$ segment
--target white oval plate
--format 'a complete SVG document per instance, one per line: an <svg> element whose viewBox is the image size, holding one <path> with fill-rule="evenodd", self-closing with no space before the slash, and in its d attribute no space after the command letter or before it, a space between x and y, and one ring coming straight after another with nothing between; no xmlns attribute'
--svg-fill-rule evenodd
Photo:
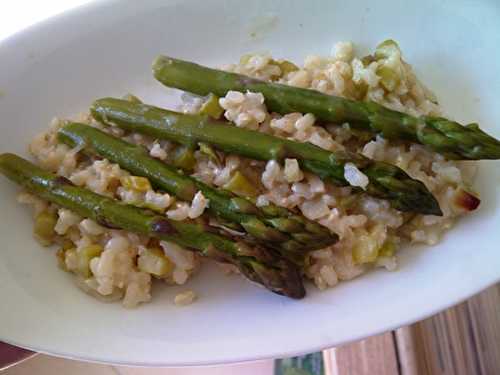
<svg viewBox="0 0 500 375"><path fill-rule="evenodd" d="M483 127L498 137L500 82L500 58L498 47L500 43L499 5L494 1L471 2L399 1L271 1L185 0L131 1L100 1L49 20L12 37L0 45L0 114L0 150L26 154L26 145L33 135L45 128L54 115L71 115L86 109L94 98L132 92L150 102L166 105L169 91L153 80L149 67L155 55L162 53L211 65L234 61L248 51L271 51L273 55L301 61L308 54L328 54L335 40L352 40L366 52L388 36L399 41L408 61L413 64L422 80L435 90L446 111L462 122L479 121ZM57 355L81 359L139 365L200 365L273 357L283 357L337 345L416 321L469 297L500 279L499 229L499 162L482 162L477 186L484 201L479 211L459 223L438 246L431 248L411 248L402 252L399 272L377 271L322 293L310 287L306 299L294 302L255 287L239 278L223 276L212 266L207 268L188 285L201 296L195 304L180 308L171 303L178 288L154 288L154 301L134 310L125 310L118 304L101 304L72 286L72 276L58 270L52 251L40 248L31 238L32 223L29 210L15 203L15 186L2 178L0 184L0 236L2 243L0 270L0 339L20 346Z"/></svg>

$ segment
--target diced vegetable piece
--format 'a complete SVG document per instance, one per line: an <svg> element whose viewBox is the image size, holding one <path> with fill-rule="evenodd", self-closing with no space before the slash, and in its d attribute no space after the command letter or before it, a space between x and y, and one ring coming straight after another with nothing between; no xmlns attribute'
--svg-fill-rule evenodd
<svg viewBox="0 0 500 375"><path fill-rule="evenodd" d="M151 185L148 179L144 177L136 176L125 176L127 177L122 177L120 180L121 183L126 189L133 190L140 192L145 192L152 189Z"/></svg>
<svg viewBox="0 0 500 375"><path fill-rule="evenodd" d="M194 155L194 151L191 148L183 146L178 146L175 151L174 157L172 162L175 166L185 170L192 170L196 164L196 160Z"/></svg>
<svg viewBox="0 0 500 375"><path fill-rule="evenodd" d="M257 189L254 186L240 171L236 171L236 172L231 178L224 186L224 188L238 195L248 197L255 197L258 193Z"/></svg>
<svg viewBox="0 0 500 375"><path fill-rule="evenodd" d="M389 239L387 239L379 250L378 252L378 256L381 257L389 257L394 255L396 251L396 245L393 240Z"/></svg>
<svg viewBox="0 0 500 375"><path fill-rule="evenodd" d="M280 67L281 71L281 75L284 76L289 73L295 71L299 70L299 67L287 60L281 60L277 61L274 61L275 64Z"/></svg>
<svg viewBox="0 0 500 375"><path fill-rule="evenodd" d="M394 40L390 39L388 39L381 43L376 47L375 53L375 57L377 60L382 59L388 58L396 54L396 53L401 54L401 53L400 49L398 45Z"/></svg>
<svg viewBox="0 0 500 375"><path fill-rule="evenodd" d="M54 229L57 222L57 217L56 213L47 211L43 211L35 218L34 229L34 233L36 237L43 245L47 246L52 244L54 238L56 233Z"/></svg>
<svg viewBox="0 0 500 375"><path fill-rule="evenodd" d="M361 60L362 63L364 67L366 67L372 63L372 62L376 61L375 57L372 55L365 55Z"/></svg>
<svg viewBox="0 0 500 375"><path fill-rule="evenodd" d="M361 234L358 238L356 243L353 249L353 259L355 264L361 264L374 262L377 258L379 254L379 248L374 238L367 234Z"/></svg>
<svg viewBox="0 0 500 375"><path fill-rule="evenodd" d="M216 152L213 147L209 144L208 143L200 142L199 145L200 152L201 152L207 155L215 164L219 165L222 163L221 162Z"/></svg>
<svg viewBox="0 0 500 375"><path fill-rule="evenodd" d="M219 104L219 97L211 93L206 97L206 98L200 109L200 114L204 114L216 119L220 118L224 111L224 110Z"/></svg>
<svg viewBox="0 0 500 375"><path fill-rule="evenodd" d="M103 252L103 247L97 244L93 244L83 248L77 252L78 264L77 271L82 277L87 278L91 276L90 266L90 262L92 258L99 256Z"/></svg>
<svg viewBox="0 0 500 375"><path fill-rule="evenodd" d="M399 85L400 81L400 76L396 70L386 65L381 65L383 66L378 67L376 73L381 78L380 82L386 90L391 91L395 89Z"/></svg>
<svg viewBox="0 0 500 375"><path fill-rule="evenodd" d="M165 277L171 274L174 267L173 263L169 258L165 256L164 252L159 248L149 248L144 251L138 258L138 268L142 271L153 275L159 277Z"/></svg>
<svg viewBox="0 0 500 375"><path fill-rule="evenodd" d="M64 251L74 247L75 246L73 242L68 238L64 238L63 243L62 241L62 246L61 246Z"/></svg>

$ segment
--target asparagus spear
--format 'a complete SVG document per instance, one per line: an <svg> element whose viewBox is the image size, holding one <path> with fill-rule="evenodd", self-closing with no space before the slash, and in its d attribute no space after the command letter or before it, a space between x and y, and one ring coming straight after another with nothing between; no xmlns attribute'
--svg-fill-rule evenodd
<svg viewBox="0 0 500 375"><path fill-rule="evenodd" d="M250 234L257 239L286 253L294 251L299 259L303 251L321 248L329 245L337 241L337 236L318 224L308 220L287 210L268 209L264 211L255 206L249 199L234 196L230 193L221 189L215 189L191 177L187 176L161 161L150 157L144 148L140 146L133 145L90 126L77 123L70 123L61 128L58 133L59 140L73 147L79 145L84 147L86 151L100 156L118 164L136 175L146 177L157 187L186 201L191 201L198 190L209 200L209 210L212 214L225 220L236 224L236 229Z"/></svg>
<svg viewBox="0 0 500 375"><path fill-rule="evenodd" d="M122 229L177 243L210 258L234 264L247 278L264 286L273 292L293 298L303 298L305 293L298 267L270 250L259 246L250 247L245 244L229 238L223 237L213 232L211 228L197 223L174 221L154 214L147 210L124 204L113 199L96 194L89 190L75 186L66 178L52 174L43 170L26 160L13 154L5 153L0 156L0 171L7 177L21 186L44 199L71 210L84 217L90 218L102 225L111 228Z"/></svg>
<svg viewBox="0 0 500 375"><path fill-rule="evenodd" d="M202 95L212 93L223 97L229 90L261 92L264 96L267 108L272 111L284 114L291 112L313 113L319 121L331 123L349 122L352 126L382 134L386 139L407 140L423 144L451 159L500 159L500 141L482 131L477 124L464 125L439 117L423 116L418 118L396 111L388 109L374 102L360 102L325 94L312 90L299 88L281 84L264 82L243 75L211 69L189 62L160 55L153 63L153 74L162 84Z"/></svg>
<svg viewBox="0 0 500 375"><path fill-rule="evenodd" d="M93 116L104 123L111 122L126 130L147 134L156 138L166 139L193 147L200 142L208 143L224 151L259 160L281 160L286 157L297 158L302 168L316 174L321 178L341 186L349 185L344 176L344 165L349 162L353 164L370 179L365 191L372 196L389 200L392 206L402 211L408 211L425 214L442 215L438 202L420 181L412 179L401 169L386 163L373 161L358 154L346 152L329 152L309 143L301 143L238 127L200 115L186 115L147 105L134 103L125 100L105 98L94 102L91 108Z"/></svg>

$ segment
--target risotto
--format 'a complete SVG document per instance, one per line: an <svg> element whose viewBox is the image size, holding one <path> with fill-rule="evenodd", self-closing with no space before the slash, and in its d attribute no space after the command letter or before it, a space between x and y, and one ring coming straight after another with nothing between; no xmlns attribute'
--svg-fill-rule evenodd
<svg viewBox="0 0 500 375"><path fill-rule="evenodd" d="M397 268L397 250L407 243L434 245L439 242L444 232L452 227L456 219L470 210L467 200L477 166L471 161L451 161L421 145L405 142L389 141L379 136L374 138L345 124L318 125L312 113L290 113L281 115L268 111L262 93L230 91L218 100L217 107L233 125L301 142L308 142L330 151L348 150L378 161L384 161L399 167L423 183L439 202L443 216L423 215L396 211L388 202L362 194L353 194L353 188L365 189L369 180L352 162L345 165L344 176L351 186L339 187L324 182L318 177L301 169L296 159L287 157L282 164L273 160L265 162L217 152L217 163L208 153L197 150L194 154L192 176L211 186L224 187L236 176L244 176L256 192L256 204L261 207L271 203L302 213L306 218L319 223L340 237L336 244L309 253L303 267L303 274L322 290L358 276L377 266L392 271ZM159 279L170 285L186 285L202 264L199 255L175 244L120 230L106 228L92 220L80 217L69 210L48 203L27 192L18 195L19 202L34 205L35 235L43 245L57 244L60 268L75 274L77 285L90 294L105 301L121 300L124 306L133 307L151 299L152 279ZM267 54L251 54L243 56L239 63L223 66L224 70L240 73L263 80L276 82L357 100L374 101L386 107L415 116L427 115L438 116L441 112L436 97L418 80L410 65L406 63L398 51L384 60L356 56L352 42L338 42L331 57L307 56L301 68L286 60L277 60ZM154 189L148 179L132 175L117 164L83 154L80 148L71 148L56 141L56 131L66 123L66 119L54 119L48 129L33 139L29 150L40 166L67 178L74 184L139 207L145 207L174 220L196 219L202 215L210 202L200 191L188 202L179 200L168 194ZM76 119L135 144L144 146L152 157L167 162L175 147L173 143L102 125L86 113ZM206 102L200 97L184 94L179 109L185 113L198 113ZM176 305L187 305L197 298L195 291L186 289L173 298ZM224 265L225 272L235 272L235 268Z"/></svg>

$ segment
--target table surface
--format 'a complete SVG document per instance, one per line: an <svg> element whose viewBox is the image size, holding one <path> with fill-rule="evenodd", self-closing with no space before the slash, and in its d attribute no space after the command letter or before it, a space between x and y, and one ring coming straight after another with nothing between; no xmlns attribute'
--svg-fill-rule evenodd
<svg viewBox="0 0 500 375"><path fill-rule="evenodd" d="M477 375L500 374L500 285L496 285L465 302L421 322L347 345L323 351L323 362L326 375L356 374L385 375ZM59 373L68 374L152 375L157 374L175 375L250 374L273 375L275 364L273 360L214 367L175 369L143 369L92 364L67 360L43 355L37 355L32 358L3 371L4 375L47 374ZM90 0L51 0L41 1L19 0L1 8L0 17L0 40L17 31L50 16L75 6L88 2Z"/></svg>
<svg viewBox="0 0 500 375"><path fill-rule="evenodd" d="M368 375L481 375L500 374L500 283L459 305L418 323L360 341L323 351L324 375L341 375L345 374ZM274 369L276 362L272 360L230 365L198 368L156 369L122 367L92 364L50 357L45 355L38 355L4 371L4 375L26 375L30 374L47 375L55 373L78 375L88 374L101 375L153 375L157 374L170 375L244 375L249 374L270 375L282 373ZM288 374L303 374L298 372Z"/></svg>
<svg viewBox="0 0 500 375"><path fill-rule="evenodd" d="M500 374L500 283L464 302L421 322L341 347L324 351L326 370L326 374L333 375L350 374L395 375L481 375Z"/></svg>

